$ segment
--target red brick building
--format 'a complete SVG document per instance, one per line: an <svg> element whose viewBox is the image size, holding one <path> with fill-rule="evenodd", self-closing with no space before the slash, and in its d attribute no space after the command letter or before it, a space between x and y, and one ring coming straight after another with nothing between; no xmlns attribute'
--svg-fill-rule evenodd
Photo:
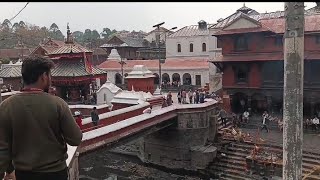
<svg viewBox="0 0 320 180"><path fill-rule="evenodd" d="M225 98L230 98L231 109L235 112L241 112L245 108L252 108L253 111L258 112L265 110L280 112L283 102L283 82L284 76L283 37L285 30L285 19L283 11L264 13L258 13L251 9L244 6L236 12L211 27L221 29L213 35L217 37L222 47L222 55L210 61L223 72L222 83ZM307 9L305 17L305 49L304 100L304 114L309 115L313 114L319 109L320 99L320 52L318 51L320 47L320 14L315 13Z"/></svg>
<svg viewBox="0 0 320 180"><path fill-rule="evenodd" d="M130 73L129 72L127 77L126 77L128 85L128 90L131 91L132 89L132 88L136 91L151 92L149 93L153 94L155 90L154 85L154 81L155 75L144 66L142 65L135 65Z"/></svg>

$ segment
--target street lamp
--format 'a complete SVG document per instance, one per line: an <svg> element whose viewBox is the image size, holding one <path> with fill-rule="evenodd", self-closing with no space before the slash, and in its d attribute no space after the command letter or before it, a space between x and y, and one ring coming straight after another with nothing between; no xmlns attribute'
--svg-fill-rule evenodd
<svg viewBox="0 0 320 180"><path fill-rule="evenodd" d="M170 29L165 32L165 43L166 41L167 32L178 28L176 27L174 27ZM171 35L173 33L168 34Z"/></svg>
<svg viewBox="0 0 320 180"><path fill-rule="evenodd" d="M161 68L161 63L160 48L160 26L164 24L166 22L162 22L162 23L157 24L152 27L157 27L157 34L156 39L158 47L158 51L159 65L159 83L160 95L161 93L161 85L162 81Z"/></svg>
<svg viewBox="0 0 320 180"><path fill-rule="evenodd" d="M124 69L123 68L124 64L126 64L125 60L124 62L122 57L119 62L119 63L121 66L121 71L122 83L122 87L123 89L125 85L124 80Z"/></svg>

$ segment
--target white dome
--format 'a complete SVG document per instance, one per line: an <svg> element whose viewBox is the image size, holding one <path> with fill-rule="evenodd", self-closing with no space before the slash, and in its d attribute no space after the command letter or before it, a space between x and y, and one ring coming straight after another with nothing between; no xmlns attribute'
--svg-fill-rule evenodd
<svg viewBox="0 0 320 180"><path fill-rule="evenodd" d="M116 48L112 49L110 54L109 55L107 60L121 60L121 57L116 49L114 49Z"/></svg>

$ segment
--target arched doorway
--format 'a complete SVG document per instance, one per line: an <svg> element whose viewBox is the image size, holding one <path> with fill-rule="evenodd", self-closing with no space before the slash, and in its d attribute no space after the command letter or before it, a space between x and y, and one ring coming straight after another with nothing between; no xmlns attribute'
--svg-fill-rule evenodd
<svg viewBox="0 0 320 180"><path fill-rule="evenodd" d="M154 84L157 85L159 85L159 75L156 73L152 74L155 76L154 80Z"/></svg>
<svg viewBox="0 0 320 180"><path fill-rule="evenodd" d="M170 78L168 74L167 73L163 73L165 74L162 74L162 82L167 83L171 82L170 81Z"/></svg>
<svg viewBox="0 0 320 180"><path fill-rule="evenodd" d="M174 73L172 76L172 81L175 82L176 81L177 82L181 81L180 76L178 73Z"/></svg>
<svg viewBox="0 0 320 180"><path fill-rule="evenodd" d="M241 92L239 92L235 93L232 97L232 101L231 108L232 106L232 111L236 113L240 113L244 112L245 109L247 109L247 95Z"/></svg>
<svg viewBox="0 0 320 180"><path fill-rule="evenodd" d="M183 85L191 85L191 75L189 73L185 73L183 76Z"/></svg>
<svg viewBox="0 0 320 180"><path fill-rule="evenodd" d="M251 107L253 112L256 113L260 113L260 114L267 110L268 108L267 100L266 96L260 93L256 93L252 95L251 100L252 98L251 103Z"/></svg>
<svg viewBox="0 0 320 180"><path fill-rule="evenodd" d="M116 73L115 76L115 84L122 84L122 76L118 73Z"/></svg>

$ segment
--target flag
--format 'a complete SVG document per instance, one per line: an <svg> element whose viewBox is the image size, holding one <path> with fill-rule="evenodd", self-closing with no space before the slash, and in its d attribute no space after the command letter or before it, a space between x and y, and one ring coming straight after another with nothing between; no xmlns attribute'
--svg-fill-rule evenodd
<svg viewBox="0 0 320 180"><path fill-rule="evenodd" d="M92 74L92 66L89 60L86 56L85 52L83 52L85 66L85 70L89 73Z"/></svg>

